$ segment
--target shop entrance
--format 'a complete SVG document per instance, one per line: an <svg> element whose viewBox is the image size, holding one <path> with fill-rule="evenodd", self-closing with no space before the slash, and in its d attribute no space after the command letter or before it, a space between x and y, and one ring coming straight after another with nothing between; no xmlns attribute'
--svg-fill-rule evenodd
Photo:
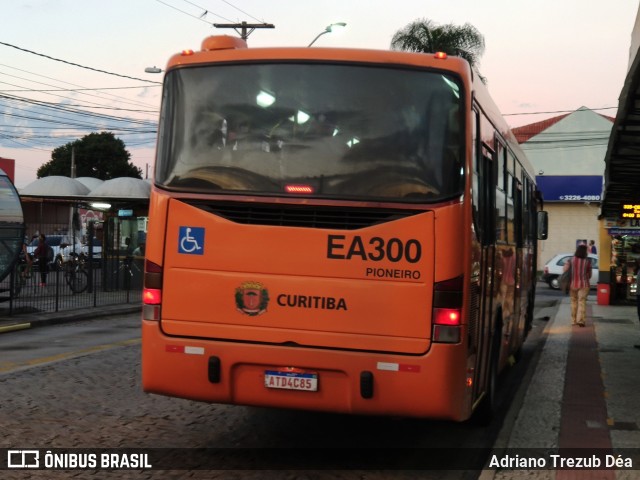
<svg viewBox="0 0 640 480"><path fill-rule="evenodd" d="M630 303L636 304L636 277L640 260L640 230L637 235L617 235L612 238L611 278L613 298L613 303L619 304Z"/></svg>

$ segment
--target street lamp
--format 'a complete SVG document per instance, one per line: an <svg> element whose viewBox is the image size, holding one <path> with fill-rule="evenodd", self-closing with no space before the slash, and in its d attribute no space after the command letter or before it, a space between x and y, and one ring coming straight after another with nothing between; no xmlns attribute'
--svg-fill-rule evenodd
<svg viewBox="0 0 640 480"><path fill-rule="evenodd" d="M153 67L146 67L145 70L146 73L151 73L155 74L163 72L163 70L155 66Z"/></svg>
<svg viewBox="0 0 640 480"><path fill-rule="evenodd" d="M342 28L346 26L346 23L342 22L338 22L329 25L325 28L326 29L319 34L318 34L308 46L309 47L311 47L319 37L323 35L331 32L337 28Z"/></svg>

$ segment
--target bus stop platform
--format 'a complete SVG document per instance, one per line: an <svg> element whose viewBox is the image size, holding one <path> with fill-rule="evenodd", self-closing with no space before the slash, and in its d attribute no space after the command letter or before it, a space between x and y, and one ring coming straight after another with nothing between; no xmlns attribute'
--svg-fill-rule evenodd
<svg viewBox="0 0 640 480"><path fill-rule="evenodd" d="M640 347L640 328L636 306L597 305L595 296L589 295L587 303L586 327L571 326L571 305L569 296L563 297L545 328L546 339L535 369L526 388L521 388L511 407L494 447L488 463L480 476L480 480L535 479L565 480L572 479L640 479Z"/></svg>

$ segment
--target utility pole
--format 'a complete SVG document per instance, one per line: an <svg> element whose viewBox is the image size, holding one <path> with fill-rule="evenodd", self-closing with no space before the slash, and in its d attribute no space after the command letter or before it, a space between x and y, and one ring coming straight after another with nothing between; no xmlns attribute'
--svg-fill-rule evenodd
<svg viewBox="0 0 640 480"><path fill-rule="evenodd" d="M76 172L75 153L75 147L72 147L71 158L71 178L76 178Z"/></svg>
<svg viewBox="0 0 640 480"><path fill-rule="evenodd" d="M261 23L263 24L249 24L243 21L244 22L233 24L224 24L214 23L213 26L217 28L233 28L240 35L242 39L246 41L249 35L257 28L275 28L274 24ZM237 30L241 28L241 32Z"/></svg>

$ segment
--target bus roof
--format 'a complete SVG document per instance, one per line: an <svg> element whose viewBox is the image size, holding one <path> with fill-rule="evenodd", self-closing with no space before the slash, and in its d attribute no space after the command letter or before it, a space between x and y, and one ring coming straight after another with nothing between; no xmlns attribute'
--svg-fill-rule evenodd
<svg viewBox="0 0 640 480"><path fill-rule="evenodd" d="M383 65L411 66L441 69L456 73L462 77L471 78L471 73L468 62L460 58L448 56L444 58L437 58L436 54L430 54L384 50L364 49L305 47L284 47L250 48L246 47L246 43L237 37L223 36L214 36L204 39L200 51L185 50L171 57L167 65L167 71L180 66L217 63L252 61L318 61L359 62Z"/></svg>
<svg viewBox="0 0 640 480"><path fill-rule="evenodd" d="M250 48L245 41L240 38L226 35L217 35L204 38L199 51L185 50L172 56L167 63L166 71L186 66L208 65L218 63L291 61L364 63L364 64L405 67L426 68L441 70L456 74L466 81L472 82L472 90L474 97L486 115L505 139L528 173L535 178L535 172L496 105L490 96L486 87L480 79L479 75L474 75L467 61L459 57L451 56L442 56L432 53L420 53L389 50L307 47L284 47Z"/></svg>

